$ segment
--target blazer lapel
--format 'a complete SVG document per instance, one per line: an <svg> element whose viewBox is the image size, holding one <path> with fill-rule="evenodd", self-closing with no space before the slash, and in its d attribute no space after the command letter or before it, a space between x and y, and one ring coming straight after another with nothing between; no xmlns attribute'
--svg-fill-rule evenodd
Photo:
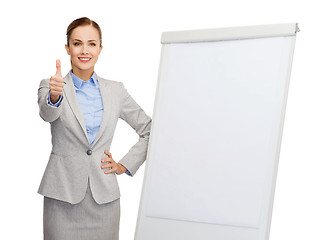
<svg viewBox="0 0 315 240"><path fill-rule="evenodd" d="M84 117L81 110L77 100L75 89L70 72L72 70L70 70L68 74L65 76L64 81L64 94L73 112L81 126L82 129L85 135L88 142L89 142L88 136L86 131L85 120L84 122Z"/></svg>
<svg viewBox="0 0 315 240"><path fill-rule="evenodd" d="M100 127L100 128L92 145L93 147L102 135L108 122L111 112L111 101L110 103L111 96L111 92L109 88L109 86L104 79L103 79L97 75L98 83L99 81L100 90L102 98L103 106L103 112L102 121Z"/></svg>

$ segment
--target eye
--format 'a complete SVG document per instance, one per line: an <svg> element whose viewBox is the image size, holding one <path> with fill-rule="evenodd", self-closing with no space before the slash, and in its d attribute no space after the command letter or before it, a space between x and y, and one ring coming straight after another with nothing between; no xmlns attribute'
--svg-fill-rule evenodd
<svg viewBox="0 0 315 240"><path fill-rule="evenodd" d="M79 42L75 42L74 45L75 46L79 46L81 44Z"/></svg>
<svg viewBox="0 0 315 240"><path fill-rule="evenodd" d="M90 43L91 46L96 46L96 44L94 43Z"/></svg>

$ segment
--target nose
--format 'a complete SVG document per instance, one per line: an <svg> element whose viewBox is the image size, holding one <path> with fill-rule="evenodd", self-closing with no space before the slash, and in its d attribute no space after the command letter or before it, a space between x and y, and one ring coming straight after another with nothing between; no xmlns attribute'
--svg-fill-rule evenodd
<svg viewBox="0 0 315 240"><path fill-rule="evenodd" d="M80 53L84 54L88 54L88 48L86 44L83 44L82 47L82 52Z"/></svg>

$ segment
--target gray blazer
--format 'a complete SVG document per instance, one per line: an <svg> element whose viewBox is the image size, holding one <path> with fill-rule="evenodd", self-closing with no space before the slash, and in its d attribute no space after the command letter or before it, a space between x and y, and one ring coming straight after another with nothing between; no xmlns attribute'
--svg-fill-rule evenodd
<svg viewBox="0 0 315 240"><path fill-rule="evenodd" d="M84 198L86 191L89 177L92 194L96 202L100 204L112 201L120 197L120 193L115 173L104 174L105 169L101 169L101 159L106 157L104 150L110 151L110 147L114 134L118 118L120 118L127 122L136 132L139 136L139 140L119 162L126 167L133 176L146 158L151 125L151 119L132 98L124 87L123 83L104 79L97 76L103 101L103 105L104 109L102 122L93 145L90 146L84 121L84 118L77 101L75 89L70 72L69 72L64 79L63 99L59 107L55 107L48 104L49 84L49 79L45 79L41 81L38 91L38 95L39 113L44 121L50 122L52 139L52 150L43 176L38 191L39 194L52 198L75 204L80 202Z"/></svg>

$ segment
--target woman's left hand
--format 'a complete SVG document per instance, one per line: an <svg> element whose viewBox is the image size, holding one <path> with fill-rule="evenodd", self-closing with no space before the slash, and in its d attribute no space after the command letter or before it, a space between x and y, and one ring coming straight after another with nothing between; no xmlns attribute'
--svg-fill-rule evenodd
<svg viewBox="0 0 315 240"><path fill-rule="evenodd" d="M112 155L111 153L106 150L103 152L109 156L109 158L102 159L101 162L102 163L109 162L101 166L102 169L107 168L112 168L103 172L106 174L114 172L115 173L119 175L126 172L127 170L124 166L119 163L117 163L113 160Z"/></svg>

